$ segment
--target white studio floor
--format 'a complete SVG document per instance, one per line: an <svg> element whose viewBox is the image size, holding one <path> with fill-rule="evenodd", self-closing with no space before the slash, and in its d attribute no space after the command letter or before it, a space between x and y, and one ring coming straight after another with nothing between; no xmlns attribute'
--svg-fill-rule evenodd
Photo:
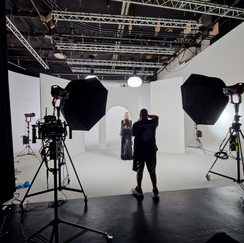
<svg viewBox="0 0 244 243"><path fill-rule="evenodd" d="M136 186L136 181L135 179L136 173L132 171L132 161L124 161L120 159L120 146L110 146L105 150L100 150L92 146L84 153L72 156L72 160L80 179L82 185L85 192L88 197L95 197L130 194L131 188ZM194 148L187 148L185 154L170 154L158 153L157 158L157 173L158 187L159 191L169 191L191 189L230 186L239 186L231 180L212 174L209 182L206 178L206 174L215 160L213 153L209 153L205 154L202 149ZM16 184L22 184L26 181L31 182L41 162L34 156L30 155L21 156L20 162L15 162L15 170L19 171L16 175ZM236 178L236 163L235 159L221 160L219 158L213 169L213 171ZM45 163L44 162L37 176L29 193L42 191L47 189L47 180ZM53 201L53 192L48 192L40 195L26 198L28 202ZM67 155L66 160L70 177L70 183L69 187L79 189L79 185ZM151 184L147 170L145 170L142 187L144 192L151 192ZM64 192L68 199L83 198L83 194L64 190ZM26 192L27 188L22 188L15 190L19 195L18 199L22 200ZM53 188L53 175L49 172L49 188ZM59 192L59 197L65 199L65 196ZM52 161L50 161L48 166L52 167Z"/></svg>

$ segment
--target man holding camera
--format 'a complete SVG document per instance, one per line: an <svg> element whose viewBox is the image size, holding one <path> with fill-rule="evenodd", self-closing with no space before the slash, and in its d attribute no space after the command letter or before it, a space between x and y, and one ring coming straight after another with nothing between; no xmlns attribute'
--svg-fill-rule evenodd
<svg viewBox="0 0 244 243"><path fill-rule="evenodd" d="M134 123L132 129L132 136L134 136L134 152L133 165L133 169L137 174L136 178L137 182L137 186L131 190L132 194L136 196L143 196L141 185L143 176L143 171L146 162L147 168L149 173L153 188L152 193L152 197L155 199L159 197L159 194L157 186L157 181L155 169L156 169L156 154L157 150L156 141L156 130L158 123L159 117L155 115L148 115L148 111L145 109L140 110L140 120Z"/></svg>

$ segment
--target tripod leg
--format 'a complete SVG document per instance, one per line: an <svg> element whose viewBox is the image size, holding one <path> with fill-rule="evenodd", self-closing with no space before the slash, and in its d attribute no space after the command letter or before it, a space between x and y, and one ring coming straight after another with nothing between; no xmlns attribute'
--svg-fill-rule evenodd
<svg viewBox="0 0 244 243"><path fill-rule="evenodd" d="M53 229L55 237L55 243L59 243L58 222L59 224L58 213L58 177L57 158L57 152L56 152L55 158L54 161L54 167L53 171L54 179L54 222ZM56 151L57 151L57 146L57 142L55 143Z"/></svg>
<svg viewBox="0 0 244 243"><path fill-rule="evenodd" d="M113 236L109 235L105 232L91 228L81 225L74 223L72 223L68 221L60 219L60 223L61 223L75 227L82 229L82 230L84 230L70 238L69 240L65 241L65 243L68 242L70 242L78 237L83 234L89 231L95 233L103 235L104 237L107 241L108 242L112 242Z"/></svg>
<svg viewBox="0 0 244 243"><path fill-rule="evenodd" d="M237 136L236 140L236 144L237 160L236 158L237 162L237 181L236 181L242 188L242 184L244 181L242 178L241 180L241 167L240 169L241 165L239 164L242 164L243 174L244 174L243 156L241 143L240 136L240 132L237 132L236 135Z"/></svg>
<svg viewBox="0 0 244 243"><path fill-rule="evenodd" d="M216 158L214 162L210 168L206 175L206 178L209 182L210 179L210 175L208 174L212 172L212 169L216 163L219 158L220 157L216 157ZM230 139L230 136L228 139L221 150L221 152L224 150ZM233 134L233 133L234 132L230 133Z"/></svg>
<svg viewBox="0 0 244 243"><path fill-rule="evenodd" d="M31 151L32 151L32 153L28 153L28 154L32 154L36 156L38 160L39 160L37 156L33 150L30 145L28 146Z"/></svg>
<svg viewBox="0 0 244 243"><path fill-rule="evenodd" d="M210 168L206 175L206 178L209 182L210 179L210 175L209 174L214 166L218 159L217 157L214 162Z"/></svg>
<svg viewBox="0 0 244 243"><path fill-rule="evenodd" d="M88 199L87 201L87 197L82 186L76 170L70 155L66 145L64 141L63 142L64 146L67 153L72 166L76 176L77 180L82 191L85 199L84 200L85 203L87 203Z"/></svg>
<svg viewBox="0 0 244 243"><path fill-rule="evenodd" d="M27 148L27 146L15 157L16 158L22 156L22 154Z"/></svg>
<svg viewBox="0 0 244 243"><path fill-rule="evenodd" d="M39 230L28 238L29 239L27 239L22 242L26 242L30 240L35 237L40 238L41 238L43 242L53 242L51 241L50 241L45 238L41 236L39 236L39 232L40 233L50 226L52 226L53 222L53 219L50 223L41 229Z"/></svg>
<svg viewBox="0 0 244 243"><path fill-rule="evenodd" d="M241 143L241 137L239 137L240 139L239 143L240 145L241 161L242 165L243 174L244 176L244 164L243 155ZM240 132L240 133L243 139L244 139L244 137L241 131Z"/></svg>

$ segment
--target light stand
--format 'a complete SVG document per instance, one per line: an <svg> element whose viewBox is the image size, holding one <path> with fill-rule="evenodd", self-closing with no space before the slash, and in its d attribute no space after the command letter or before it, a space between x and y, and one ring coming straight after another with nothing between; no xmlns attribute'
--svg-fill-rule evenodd
<svg viewBox="0 0 244 243"><path fill-rule="evenodd" d="M56 101L56 97L53 100L53 105L57 110L58 119L54 116L45 116L45 124L38 124L38 133L39 137L45 142L47 146L44 146L41 153L43 160L36 173L20 205L20 206L23 211L23 204L26 198L28 197L37 195L52 191L54 192L54 219L48 224L39 230L23 242L31 241L35 237L44 242L52 242L59 243L59 229L58 227L60 223L75 227L81 229L81 231L64 242L70 242L89 231L103 235L107 242L112 242L113 236L108 235L107 233L80 225L59 218L58 206L58 190L68 190L83 193L84 197L85 204L87 204L87 197L83 189L72 161L67 148L64 141L67 134L66 128L66 124L61 122L60 117L60 111L61 105L59 107L55 107ZM62 185L61 178L61 168L63 164L62 159L64 152L64 148L66 150L78 181L81 189L80 190L76 189L68 188ZM53 175L54 184L54 188L32 194L28 194L44 162L45 162L47 168ZM46 238L40 234L50 226L52 227L51 235L49 239ZM48 162L47 157L50 157L50 160L53 160L53 168L50 168ZM36 137L33 135L33 142L35 142ZM35 135L35 126L33 126L34 133ZM71 139L71 128L69 134ZM64 101L59 103L63 105Z"/></svg>
<svg viewBox="0 0 244 243"><path fill-rule="evenodd" d="M31 119L34 115L33 114L35 113L31 113L29 114L25 114L25 121L27 125L26 124L27 128L27 136L23 136L23 144L27 145L26 146L15 158L27 155L33 155L37 157L38 160L38 158L34 152L30 145L30 125Z"/></svg>
<svg viewBox="0 0 244 243"><path fill-rule="evenodd" d="M201 131L197 129L197 125L196 122L194 127L195 131L195 139L196 145L194 146L189 146L187 147L198 148L203 149L203 146L201 140L200 142L200 137L202 137L202 133Z"/></svg>
<svg viewBox="0 0 244 243"><path fill-rule="evenodd" d="M197 125L196 122L194 127L195 131L195 140L196 144L195 146L191 145L190 145L186 147L194 148L198 148L203 150L204 154L206 154L204 149L203 146L202 141L201 143L200 137L202 137L202 131L197 129Z"/></svg>
<svg viewBox="0 0 244 243"><path fill-rule="evenodd" d="M238 101L234 102L233 98L233 94L231 94L231 103L234 104L235 112L234 121L229 129L229 137L225 144L224 144L223 148L220 148L220 151L215 154L216 158L214 162L206 175L207 180L210 180L210 176L209 173L215 174L226 178L232 180L240 185L243 190L244 190L244 184L243 186L244 179L241 179L241 168L240 164L242 164L243 175L244 173L244 169L243 156L241 142L241 136L243 140L244 136L240 128L241 128L241 123L240 125L239 120L241 116L238 115L239 110L239 106L242 100L240 94L238 94ZM212 171L212 169L219 158L222 159L228 159L228 157L227 153L223 152L229 141L230 143L230 148L232 151L236 151L236 155L237 171L237 178L230 177L216 172ZM224 140L222 143L223 144Z"/></svg>

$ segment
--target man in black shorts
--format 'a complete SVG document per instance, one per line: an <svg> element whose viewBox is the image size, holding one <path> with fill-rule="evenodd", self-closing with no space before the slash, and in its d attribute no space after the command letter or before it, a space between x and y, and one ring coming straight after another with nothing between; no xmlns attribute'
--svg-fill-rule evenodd
<svg viewBox="0 0 244 243"><path fill-rule="evenodd" d="M132 194L136 196L143 196L141 185L143 176L143 172L145 163L146 161L147 168L149 173L153 188L152 193L152 198L159 198L159 193L157 187L157 181L155 169L156 169L156 155L157 149L155 136L159 118L155 115L148 115L148 111L145 109L140 110L140 120L134 123L132 129L132 136L134 136L134 151L133 166L133 170L137 172L137 186L131 190Z"/></svg>

